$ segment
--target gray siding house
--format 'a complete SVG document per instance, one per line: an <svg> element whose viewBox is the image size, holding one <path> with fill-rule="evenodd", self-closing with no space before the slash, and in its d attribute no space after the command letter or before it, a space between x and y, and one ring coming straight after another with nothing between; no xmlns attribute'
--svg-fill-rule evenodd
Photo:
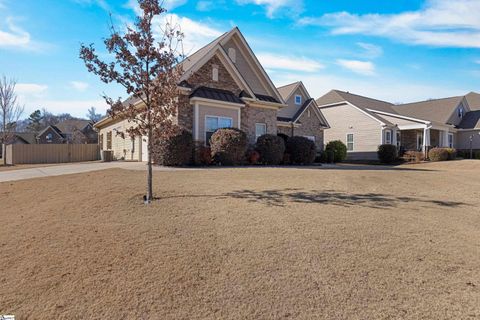
<svg viewBox="0 0 480 320"><path fill-rule="evenodd" d="M471 136L474 149L480 149L480 126L479 121L480 113L475 110L480 110L480 95L472 92L465 96L452 97L398 105L338 90L332 90L316 101L331 127L325 134L325 141L340 140L346 144L348 149L348 160L364 160L377 159L376 151L380 144L393 144L402 150L414 150L425 151L433 147L450 147L460 149L468 149Z"/></svg>

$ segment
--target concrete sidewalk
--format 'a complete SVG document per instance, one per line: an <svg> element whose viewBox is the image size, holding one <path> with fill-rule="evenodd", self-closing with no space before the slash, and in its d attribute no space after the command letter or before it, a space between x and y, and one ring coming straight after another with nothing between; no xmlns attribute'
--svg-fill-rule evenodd
<svg viewBox="0 0 480 320"><path fill-rule="evenodd" d="M140 162L129 162L116 161L112 162L73 163L44 167L38 166L40 167L5 171L0 172L0 182L12 181L44 177L82 173L103 170L114 168L119 168L129 170L137 170L146 171L146 163ZM154 166L152 170L160 171L196 170L195 169L181 168L171 168Z"/></svg>

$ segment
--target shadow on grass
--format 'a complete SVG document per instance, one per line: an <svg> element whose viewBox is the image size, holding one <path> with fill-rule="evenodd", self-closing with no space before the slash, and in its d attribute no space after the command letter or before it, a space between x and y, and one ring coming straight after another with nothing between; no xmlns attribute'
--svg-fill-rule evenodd
<svg viewBox="0 0 480 320"><path fill-rule="evenodd" d="M468 205L467 203L450 201L424 199L415 197L401 197L377 193L372 193L356 194L327 190L319 192L317 191L307 191L299 189L275 189L262 191L248 190L241 190L230 192L223 196L239 199L244 199L250 202L259 202L269 206L278 206L282 207L290 203L321 204L348 207L358 206L381 209L396 208L399 204L409 203L431 205L442 207L451 208Z"/></svg>
<svg viewBox="0 0 480 320"><path fill-rule="evenodd" d="M260 203L269 206L285 207L287 205L296 203L330 205L345 207L352 207L356 206L379 209L385 209L396 208L402 204L416 204L419 206L430 206L448 208L454 208L464 206L471 206L468 203L442 200L438 200L413 197L405 197L376 193L349 193L330 190L319 191L311 190L311 191L293 188L287 188L283 189L255 190L244 189L221 194L193 194L175 195L155 198L155 202L164 199L215 199L219 200L230 199L242 199L251 202Z"/></svg>

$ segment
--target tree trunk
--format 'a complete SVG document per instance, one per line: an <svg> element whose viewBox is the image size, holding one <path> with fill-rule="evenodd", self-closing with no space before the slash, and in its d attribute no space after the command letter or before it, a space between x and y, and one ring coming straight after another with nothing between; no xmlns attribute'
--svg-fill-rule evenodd
<svg viewBox="0 0 480 320"><path fill-rule="evenodd" d="M147 182L147 203L150 203L153 199L153 192L152 163L152 159L151 155L152 151L152 131L151 126L148 130L148 142L147 146L148 156L148 160L147 167L148 165Z"/></svg>

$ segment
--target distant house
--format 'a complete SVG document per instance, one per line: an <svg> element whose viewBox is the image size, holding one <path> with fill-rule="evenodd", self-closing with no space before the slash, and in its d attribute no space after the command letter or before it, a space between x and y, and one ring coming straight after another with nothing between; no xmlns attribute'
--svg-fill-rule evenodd
<svg viewBox="0 0 480 320"><path fill-rule="evenodd" d="M376 150L380 144L394 144L401 150L416 150L425 152L431 147L448 147L463 150L470 148L470 136L473 149L480 149L480 94L472 92L464 96L452 97L398 105L338 90L333 90L316 100L320 109L332 128L325 134L326 142L333 140L342 140L347 146L349 159L377 159Z"/></svg>
<svg viewBox="0 0 480 320"><path fill-rule="evenodd" d="M38 143L43 144L60 144L64 143L81 144L86 144L84 143L93 144L98 143L98 135L93 127L93 123L89 120L65 120L55 125L50 125L40 132L37 137Z"/></svg>
<svg viewBox="0 0 480 320"><path fill-rule="evenodd" d="M13 133L13 139L7 144L35 144L37 143L35 133L25 132L17 132ZM2 138L2 132L0 132L0 158L2 158L3 142L1 136Z"/></svg>

